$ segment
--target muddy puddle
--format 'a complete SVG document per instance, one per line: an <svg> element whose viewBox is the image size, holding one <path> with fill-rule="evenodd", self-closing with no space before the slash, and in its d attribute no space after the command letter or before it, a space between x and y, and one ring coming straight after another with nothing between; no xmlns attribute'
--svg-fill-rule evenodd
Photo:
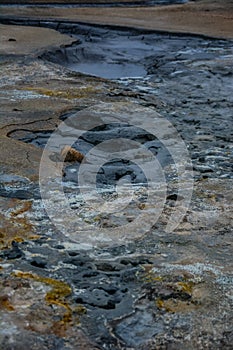
<svg viewBox="0 0 233 350"><path fill-rule="evenodd" d="M69 47L60 49L55 52L48 53L42 56L43 59L47 59L55 63L58 63L72 70L79 72L109 79L130 78L139 78L152 77L152 78L158 77L162 79L169 75L173 76L177 75L187 76L191 70L191 65L195 63L201 66L213 62L217 57L219 60L226 59L232 55L231 45L223 41L197 38L183 35L161 34L150 33L138 30L117 30L107 27L97 27L85 25L70 24L60 23L57 29L63 33L69 34L76 38L78 42Z"/></svg>

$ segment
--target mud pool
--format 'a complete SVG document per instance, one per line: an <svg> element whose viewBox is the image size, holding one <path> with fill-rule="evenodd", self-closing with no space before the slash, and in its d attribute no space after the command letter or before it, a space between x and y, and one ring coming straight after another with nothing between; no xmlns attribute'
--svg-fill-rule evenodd
<svg viewBox="0 0 233 350"><path fill-rule="evenodd" d="M72 70L109 79L130 78L144 78L149 75L155 75L160 73L161 69L164 69L164 74L169 69L168 73L187 75L188 66L194 61L211 61L211 59L215 59L217 54L220 58L227 55L227 52L221 52L221 40L215 46L214 43L204 39L191 38L183 36L179 36L162 34L156 34L148 32L128 30L114 30L107 27L101 28L84 25L70 24L60 23L57 29L63 33L70 34L77 39L77 43L67 48L61 49L44 57L53 62L61 64ZM229 52L231 55L231 49L229 44Z"/></svg>
<svg viewBox="0 0 233 350"><path fill-rule="evenodd" d="M232 42L179 35L159 34L137 31L118 30L93 26L68 24L62 23L58 28L63 33L71 34L78 40L71 47L63 48L55 52L47 52L41 58L64 66L72 70L114 80L119 84L119 91L109 90L108 96L112 97L117 96L143 100L143 105L147 107L153 107L165 117L172 122L186 142L188 147L197 177L207 178L211 177L232 178L232 147L230 143L232 136L232 57L233 53ZM146 132L140 132L117 125L103 128L97 131L90 131L73 144L75 148L85 154L96 144L120 135L134 140L138 140L159 158L159 162L163 165L172 161L171 157L154 136ZM52 132L27 132L27 130L17 130L9 133L9 136L42 147L46 144ZM62 121L68 118L68 124L76 112L71 112L61 116ZM67 168L67 179L73 179Z"/></svg>
<svg viewBox="0 0 233 350"><path fill-rule="evenodd" d="M232 71L233 53L232 42L198 37L116 29L105 27L39 21L41 25L58 28L61 32L72 34L76 42L58 50L50 50L35 57L17 58L11 62L7 56L2 64L5 84L0 92L6 123L2 128L8 141L27 150L25 168L36 164L30 150L42 151L57 126L62 121L66 128L55 151L58 155L61 147L73 141L74 128L83 130L80 120L87 123L91 116L103 117L107 111L120 120L87 131L71 145L88 157L89 151L104 141L121 136L140 143L158 159L166 180L167 190L163 211L157 221L144 236L131 231L122 241L104 239L104 235L96 242L79 233L79 237L65 234L57 228L68 225L65 215L60 217L57 226L51 221L43 206L37 180L21 174L6 171L0 175L0 191L2 230L0 260L2 285L0 297L0 344L3 349L33 348L38 349L77 349L77 344L83 349L203 349L230 349L232 345L232 224L232 128L233 86ZM77 177L80 163L63 164L61 182L72 210L78 210L80 222L90 225L92 232L96 229L114 233L144 210L145 216L152 208L146 205L146 176L134 163L118 158L104 164L98 175L98 183L102 190L106 187L105 198L111 203L115 185L122 177L132 182L138 192L138 197L128 207L124 215L99 215L90 212L80 198ZM183 220L173 233L167 233L165 227L174 210L179 207L183 200L178 191L177 180L179 169L174 167L174 160L166 147L151 133L126 123L123 117L138 109L141 118L150 112L170 121L184 141L193 164L194 185L191 203ZM55 180L49 190L54 192L54 207L58 208L61 201ZM55 174L59 161L54 154L50 159L51 171ZM167 135L168 145L173 146L176 135L170 131ZM14 101L10 101L10 109L6 101L9 94L14 94ZM125 200L129 192L125 191L121 200ZM12 116L10 122L5 115ZM32 76L34 84L31 88Z"/></svg>

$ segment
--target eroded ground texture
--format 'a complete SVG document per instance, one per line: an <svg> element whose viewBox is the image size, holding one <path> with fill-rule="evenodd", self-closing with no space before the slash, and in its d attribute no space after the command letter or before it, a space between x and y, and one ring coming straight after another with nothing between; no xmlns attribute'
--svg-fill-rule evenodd
<svg viewBox="0 0 233 350"><path fill-rule="evenodd" d="M232 77L233 50L232 41L182 35L162 34L140 30L119 29L41 20L40 26L59 30L36 28L39 23L26 21L36 27L2 27L0 99L1 103L1 146L0 201L1 205L0 262L1 287L0 292L0 348L6 350L41 349L135 349L139 350L166 349L232 349L233 340L232 249L232 133L233 82ZM108 207L100 213L97 205L92 208L95 198L88 186L93 169L91 161L96 157L88 153L92 148L108 140L120 140L118 138L131 139L133 149L139 142L142 162L138 165L133 161L115 155L117 144L111 142L108 146L114 158L104 162L97 173L96 184ZM81 181L77 175L81 166L74 158L62 163L60 152L64 145L70 145L84 155L88 170L84 175L85 198L81 196ZM152 168L149 158L143 158L144 150L149 150L151 156L159 161L155 200L148 202L147 172ZM193 165L192 179L183 178L184 153L176 147L181 135ZM116 186L121 179L125 180L117 204L118 211L108 212L108 208L117 197ZM175 211L175 221L182 211L185 215L172 233L167 230L167 224ZM41 160L42 153L52 133L62 121L63 128L55 131L55 142ZM26 54L19 42L28 36L33 44L25 45ZM151 130L139 128L152 119ZM190 195L193 186L192 198L188 208L184 197ZM39 173L40 163L42 178L42 193L39 187ZM191 175L192 165L187 162L186 171ZM136 226L131 225L137 217L143 218ZM123 156L127 148L120 139ZM69 210L63 208L65 197ZM47 35L47 44L41 43ZM99 123L91 124L96 117Z"/></svg>

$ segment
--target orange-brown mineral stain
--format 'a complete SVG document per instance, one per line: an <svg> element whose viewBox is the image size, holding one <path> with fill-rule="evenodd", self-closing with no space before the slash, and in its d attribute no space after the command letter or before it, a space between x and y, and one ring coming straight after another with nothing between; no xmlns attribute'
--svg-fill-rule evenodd
<svg viewBox="0 0 233 350"><path fill-rule="evenodd" d="M66 162L79 162L81 163L84 158L84 155L75 149L67 145L66 146L65 145L61 151L61 158Z"/></svg>
<svg viewBox="0 0 233 350"><path fill-rule="evenodd" d="M0 298L0 309L4 309L8 311L14 311L14 308L12 304L10 303L9 298L7 295L1 295Z"/></svg>

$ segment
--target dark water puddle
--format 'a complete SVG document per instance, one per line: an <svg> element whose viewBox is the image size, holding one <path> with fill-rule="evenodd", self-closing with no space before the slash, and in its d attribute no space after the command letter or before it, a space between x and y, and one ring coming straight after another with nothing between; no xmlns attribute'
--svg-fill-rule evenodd
<svg viewBox="0 0 233 350"><path fill-rule="evenodd" d="M69 69L90 75L97 76L97 75L104 78L113 79L117 79L123 77L140 77L146 75L146 71L141 64L127 63L121 63L107 62L99 63L85 62L87 63L69 64L67 66Z"/></svg>

